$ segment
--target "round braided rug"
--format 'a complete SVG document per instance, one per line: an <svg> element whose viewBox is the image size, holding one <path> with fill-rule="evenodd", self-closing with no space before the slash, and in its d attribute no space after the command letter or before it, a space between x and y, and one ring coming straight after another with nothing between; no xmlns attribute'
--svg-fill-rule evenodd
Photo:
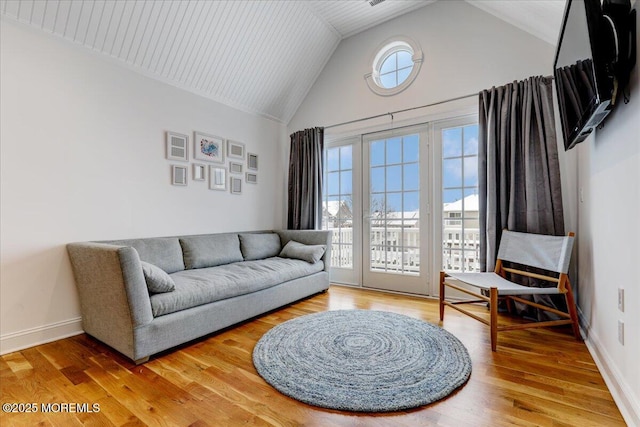
<svg viewBox="0 0 640 427"><path fill-rule="evenodd" d="M456 337L443 329L423 321L395 313L366 310L340 310L307 315L288 321L273 328L260 339L253 350L253 362L259 374L278 391L294 399L319 407L341 410L371 412L397 411L424 405L441 399L467 382L471 372L471 360L465 347Z"/></svg>

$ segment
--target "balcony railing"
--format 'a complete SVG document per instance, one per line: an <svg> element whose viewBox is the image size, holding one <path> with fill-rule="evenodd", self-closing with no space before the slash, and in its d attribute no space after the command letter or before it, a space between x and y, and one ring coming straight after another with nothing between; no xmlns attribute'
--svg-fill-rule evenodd
<svg viewBox="0 0 640 427"><path fill-rule="evenodd" d="M384 271L394 273L419 274L420 270L420 230L416 228L395 228L374 227L370 228L371 236L371 241L369 253L372 271ZM473 271L478 269L477 257L479 245L477 229L465 228L464 236L461 229L446 227L443 235L442 256L444 267L448 269L460 271ZM333 240L331 262L332 267L343 268L353 268L353 228L330 228L333 232ZM449 232L454 236L458 233L458 239L448 239Z"/></svg>

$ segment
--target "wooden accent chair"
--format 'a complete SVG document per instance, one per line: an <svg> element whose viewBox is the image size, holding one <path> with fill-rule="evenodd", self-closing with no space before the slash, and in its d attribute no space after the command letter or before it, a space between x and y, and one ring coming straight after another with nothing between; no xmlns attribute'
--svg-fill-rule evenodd
<svg viewBox="0 0 640 427"><path fill-rule="evenodd" d="M573 295L567 274L573 245L574 233L570 233L566 236L552 236L503 230L494 272L474 273L440 273L440 320L443 321L445 305L451 307L489 326L491 331L491 351L496 351L498 332L511 330L571 324L576 339L581 340L576 309ZM556 314L563 319L510 325L498 325L498 303L499 299L505 299L510 310L512 300ZM543 294L564 294L566 299L567 312L521 298L517 295L540 295ZM507 273L558 283L557 286L544 288L523 286L507 279ZM489 303L490 312L489 320L460 307L461 304ZM471 300L448 301L445 297L446 286L475 297ZM555 277L514 268L506 268L502 261L506 261L540 269L553 273Z"/></svg>

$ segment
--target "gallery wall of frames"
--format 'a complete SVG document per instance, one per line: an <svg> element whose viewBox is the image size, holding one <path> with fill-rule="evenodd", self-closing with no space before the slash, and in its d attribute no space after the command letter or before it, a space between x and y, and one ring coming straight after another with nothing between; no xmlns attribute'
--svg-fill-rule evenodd
<svg viewBox="0 0 640 427"><path fill-rule="evenodd" d="M167 131L166 136L166 160L182 162L171 164L171 184L178 186L187 186L190 179L195 182L200 181L208 182L208 190L228 191L232 194L241 195L244 183L254 185L258 183L258 155L246 152L245 144L237 141L194 130L192 150L190 150L189 135Z"/></svg>

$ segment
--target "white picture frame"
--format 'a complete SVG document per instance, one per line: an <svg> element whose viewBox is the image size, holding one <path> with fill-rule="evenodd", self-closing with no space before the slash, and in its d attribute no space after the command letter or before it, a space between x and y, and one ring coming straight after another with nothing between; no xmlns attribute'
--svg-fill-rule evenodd
<svg viewBox="0 0 640 427"><path fill-rule="evenodd" d="M239 177L230 177L230 190L231 194L239 195L242 194L242 179Z"/></svg>
<svg viewBox="0 0 640 427"><path fill-rule="evenodd" d="M227 142L227 154L228 158L232 158L243 159L245 158L245 145L240 142L229 140Z"/></svg>
<svg viewBox="0 0 640 427"><path fill-rule="evenodd" d="M247 169L257 171L258 169L258 155L253 153L247 153Z"/></svg>
<svg viewBox="0 0 640 427"><path fill-rule="evenodd" d="M187 186L188 166L176 165L172 165L172 185L179 186Z"/></svg>
<svg viewBox="0 0 640 427"><path fill-rule="evenodd" d="M226 191L227 187L226 168L212 165L209 168L209 189L212 190Z"/></svg>
<svg viewBox="0 0 640 427"><path fill-rule="evenodd" d="M242 174L243 172L243 165L242 163L234 162L229 162L229 173L232 174Z"/></svg>
<svg viewBox="0 0 640 427"><path fill-rule="evenodd" d="M258 177L256 173L247 172L245 175L245 181L249 184L257 184L258 182Z"/></svg>
<svg viewBox="0 0 640 427"><path fill-rule="evenodd" d="M192 171L193 175L192 179L195 181L205 181L206 179L206 173L207 167L205 166L207 165L194 163L193 165L193 169Z"/></svg>
<svg viewBox="0 0 640 427"><path fill-rule="evenodd" d="M169 160L181 161L185 161L185 162L189 160L188 146L189 136L173 132L167 131L166 134L166 159Z"/></svg>
<svg viewBox="0 0 640 427"><path fill-rule="evenodd" d="M224 163L225 158L224 139L220 137L195 131L194 134L194 159L218 163Z"/></svg>

